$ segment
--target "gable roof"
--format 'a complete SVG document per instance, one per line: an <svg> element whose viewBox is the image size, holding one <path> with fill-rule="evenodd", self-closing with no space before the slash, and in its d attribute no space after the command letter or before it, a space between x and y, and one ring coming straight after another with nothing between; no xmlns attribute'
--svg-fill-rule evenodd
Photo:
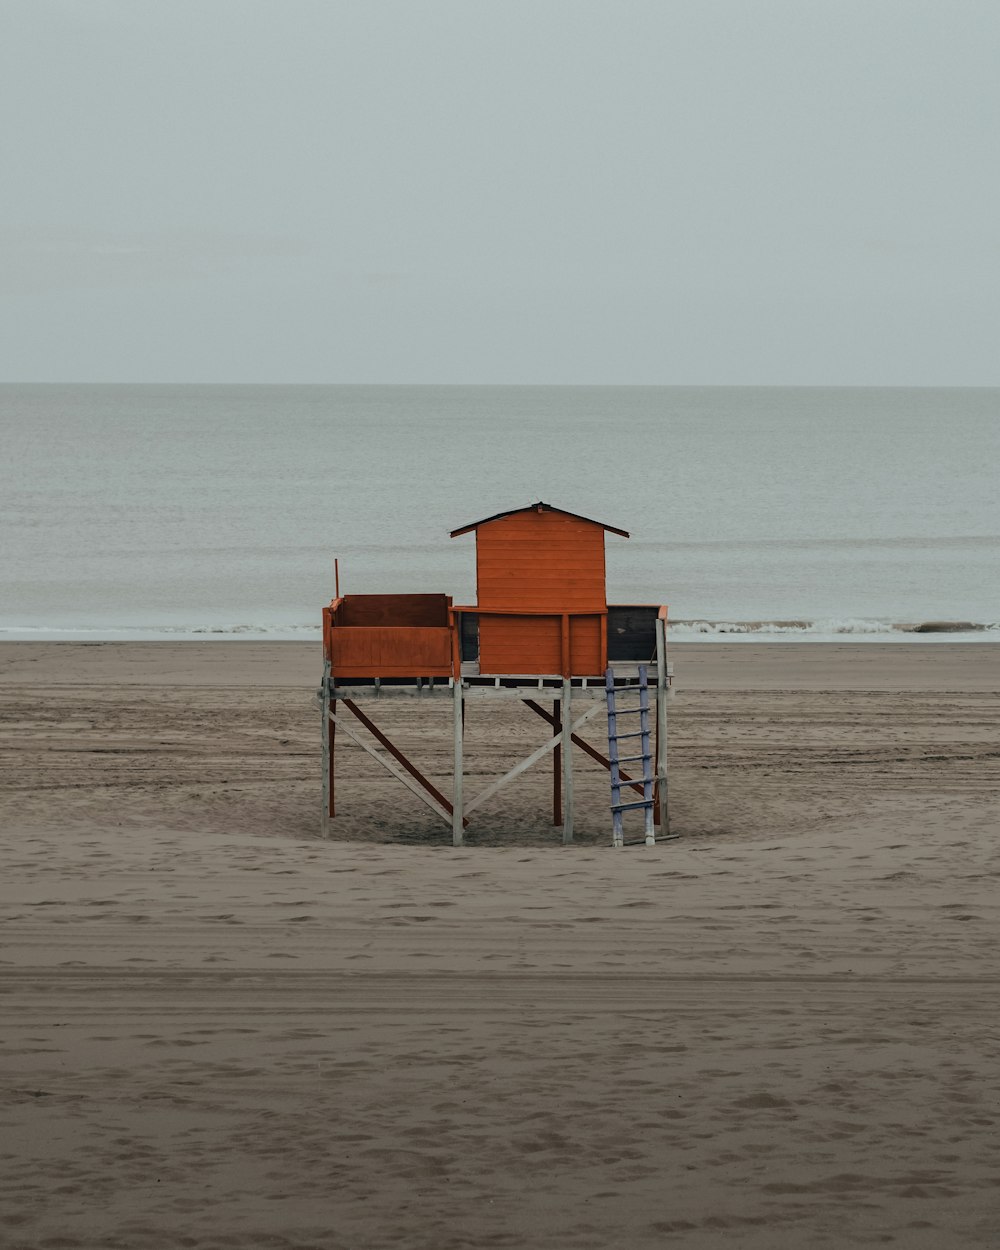
<svg viewBox="0 0 1000 1250"><path fill-rule="evenodd" d="M516 514L535 511L540 512L552 512L584 521L626 538L631 537L627 531L599 521L555 507L541 500L528 506L499 513L461 527L451 532L450 537L459 536L478 529L479 527Z"/></svg>

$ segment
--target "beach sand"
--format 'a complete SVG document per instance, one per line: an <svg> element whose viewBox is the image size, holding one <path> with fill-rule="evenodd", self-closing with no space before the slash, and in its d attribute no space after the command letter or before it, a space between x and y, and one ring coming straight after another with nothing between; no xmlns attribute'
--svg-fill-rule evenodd
<svg viewBox="0 0 1000 1250"><path fill-rule="evenodd" d="M670 705L671 807L679 842L609 849L607 773L580 760L577 791L579 844L565 849L547 819L552 772L544 763L476 813L466 848L452 849L447 828L354 745L338 745L338 811L332 842L319 841L319 718L312 698L320 670L313 645L243 643L0 645L0 863L3 1104L0 1137L0 1247L174 1248L615 1247L994 1247L1000 1244L1000 1053L997 900L1000 875L1000 650L994 644L683 645L672 648L678 696ZM516 703L469 711L467 788L473 793L546 737L544 724ZM446 789L450 747L450 707L384 700L372 714Z"/></svg>

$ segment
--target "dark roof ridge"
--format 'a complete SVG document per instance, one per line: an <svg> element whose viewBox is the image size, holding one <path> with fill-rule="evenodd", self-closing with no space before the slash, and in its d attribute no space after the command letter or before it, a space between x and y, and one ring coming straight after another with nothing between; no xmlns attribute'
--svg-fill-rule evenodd
<svg viewBox="0 0 1000 1250"><path fill-rule="evenodd" d="M476 530L481 526L503 518L523 512L538 511L550 511L584 521L626 538L631 537L627 531L591 518L556 507L543 501L539 501L524 507L507 510L468 524L452 531L449 536L454 537Z"/></svg>

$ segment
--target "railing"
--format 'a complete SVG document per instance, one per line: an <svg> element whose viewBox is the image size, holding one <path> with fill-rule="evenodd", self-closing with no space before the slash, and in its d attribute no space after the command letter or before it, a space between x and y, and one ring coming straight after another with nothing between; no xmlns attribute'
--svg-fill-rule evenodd
<svg viewBox="0 0 1000 1250"><path fill-rule="evenodd" d="M346 625L338 623L344 600L338 597L324 611L323 637L325 654L334 673L346 678L460 677L462 672L462 619L464 615L478 618L480 672L487 675L538 674L548 677L599 676L608 664L608 608L586 611L523 608L485 608L479 605L447 605L447 625L398 625L390 623ZM656 611L654 636L658 640L664 637L667 617L666 606L638 605L644 615ZM635 637L642 641L649 626L644 626ZM514 619L525 622L520 632ZM649 659L655 663L653 645Z"/></svg>
<svg viewBox="0 0 1000 1250"><path fill-rule="evenodd" d="M325 656L337 676L348 678L383 677L449 677L453 676L452 653L453 622L450 614L446 625L373 624L343 625L336 619L342 614L343 598L337 598L324 611L323 635Z"/></svg>

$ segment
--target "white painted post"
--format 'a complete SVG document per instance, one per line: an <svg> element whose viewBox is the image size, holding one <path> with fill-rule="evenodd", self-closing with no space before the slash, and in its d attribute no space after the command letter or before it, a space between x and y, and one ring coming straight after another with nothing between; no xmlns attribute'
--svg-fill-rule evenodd
<svg viewBox="0 0 1000 1250"><path fill-rule="evenodd" d="M661 616L655 622L656 636L657 687L656 704L657 747L656 772L658 783L658 790L661 837L665 838L670 835L668 792L667 759L667 701L668 685L666 654L665 623Z"/></svg>
<svg viewBox="0 0 1000 1250"><path fill-rule="evenodd" d="M646 847L655 845L653 802L654 800L654 785L651 773L651 759L649 721L648 674L647 666L641 664L638 669L639 674L641 747L643 759L643 799L648 805L643 809L644 819L644 840Z"/></svg>
<svg viewBox="0 0 1000 1250"><path fill-rule="evenodd" d="M453 846L463 846L463 823L464 811L463 788L463 693L461 675L453 678L454 701L453 699L454 765L452 827Z"/></svg>
<svg viewBox="0 0 1000 1250"><path fill-rule="evenodd" d="M563 776L563 827L562 840L563 844L570 844L573 840L573 784L572 735L573 731L571 701L572 682L570 678L564 676L562 696L562 732L561 749Z"/></svg>
<svg viewBox="0 0 1000 1250"><path fill-rule="evenodd" d="M612 809L612 846L616 848L624 847L623 816L621 808L621 789L617 719L613 670L609 664L605 674L606 697L609 751L608 755L611 784Z"/></svg>
<svg viewBox="0 0 1000 1250"><path fill-rule="evenodd" d="M329 808L330 804L330 773L331 763L330 740L330 690L331 661L325 661L320 697L322 720L322 803L321 834L322 838L329 838L330 832Z"/></svg>

